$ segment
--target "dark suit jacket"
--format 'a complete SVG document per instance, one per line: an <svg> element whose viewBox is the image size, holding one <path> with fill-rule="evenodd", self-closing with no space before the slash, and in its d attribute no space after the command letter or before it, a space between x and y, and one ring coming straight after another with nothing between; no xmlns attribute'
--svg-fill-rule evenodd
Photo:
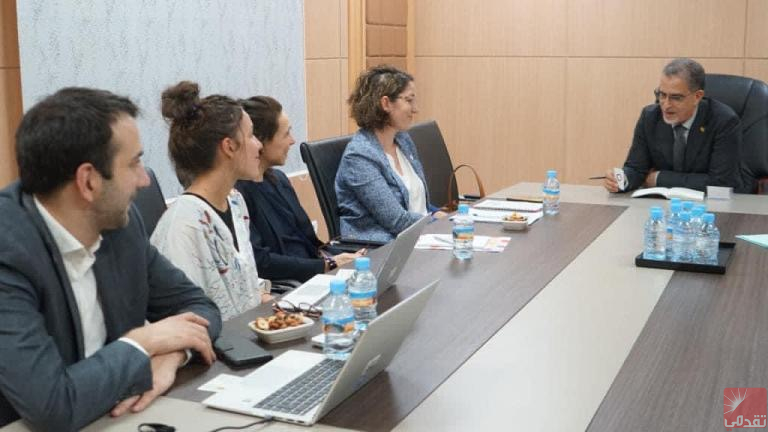
<svg viewBox="0 0 768 432"><path fill-rule="evenodd" d="M628 190L633 190L641 186L650 170L655 169L660 171L657 178L657 187L684 187L704 191L707 185L733 187L737 192L742 190L740 163L740 155L742 139L740 120L730 107L717 101L705 97L700 101L697 114L689 132L685 153L684 168L682 172L673 172L673 153L674 137L672 127L664 122L659 104L654 104L644 107L636 126L632 145L623 168L628 181Z"/></svg>
<svg viewBox="0 0 768 432"><path fill-rule="evenodd" d="M309 218L299 202L298 198L287 177L281 170L271 170L273 184L267 179L260 183L249 181L240 181L235 185L244 197L250 216L250 237L258 270L260 277L271 279L292 279L304 282L316 274L323 273L325 265L323 259L318 257L318 250L323 244L316 236ZM268 188L277 193L289 207L290 216L280 210L280 206L270 194ZM294 241L290 251L285 242L290 235ZM300 237L304 239L304 247L299 247L294 240Z"/></svg>
<svg viewBox="0 0 768 432"><path fill-rule="evenodd" d="M104 347L88 358L84 358L83 334L77 306L60 253L31 196L22 193L17 182L0 192L0 426L22 416L37 430L76 431L106 413L121 399L144 392L153 386L149 359L132 345L116 340L130 330L143 325L146 319L152 322L185 311L194 312L210 321L209 334L214 339L221 329L221 319L216 305L179 270L172 265L149 243L138 211L131 207L129 224L124 228L102 233L103 240L96 254L94 273L106 324L107 340Z"/></svg>

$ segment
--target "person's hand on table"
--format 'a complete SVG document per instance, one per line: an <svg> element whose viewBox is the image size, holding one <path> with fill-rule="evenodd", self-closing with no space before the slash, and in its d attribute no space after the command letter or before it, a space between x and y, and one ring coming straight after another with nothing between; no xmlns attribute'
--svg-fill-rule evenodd
<svg viewBox="0 0 768 432"><path fill-rule="evenodd" d="M192 312L187 312L172 316L148 325L135 328L124 335L142 346L152 358L159 355L190 349L197 351L206 364L212 364L216 359L212 344L207 329L209 324L207 320Z"/></svg>
<svg viewBox="0 0 768 432"><path fill-rule="evenodd" d="M177 351L158 355L151 358L152 380L152 388L140 395L135 395L120 402L111 410L110 415L114 417L119 417L129 411L136 413L142 411L146 408L159 396L165 393L172 385L176 377L176 372L186 359L186 355L184 351Z"/></svg>
<svg viewBox="0 0 768 432"><path fill-rule="evenodd" d="M432 215L434 219L440 219L445 218L448 214L445 212L441 211L437 211L432 214Z"/></svg>

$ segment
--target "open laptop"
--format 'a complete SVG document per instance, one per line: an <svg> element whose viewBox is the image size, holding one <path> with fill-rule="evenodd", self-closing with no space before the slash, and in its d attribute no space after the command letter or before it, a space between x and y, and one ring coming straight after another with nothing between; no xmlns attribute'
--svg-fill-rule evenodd
<svg viewBox="0 0 768 432"><path fill-rule="evenodd" d="M376 273L378 294L381 294L393 285L399 276L416 244L424 227L430 222L431 216L427 215L422 218L403 231L394 239L390 252ZM294 290L284 296L283 299L296 305L300 303L317 304L330 293L330 281L338 277L345 270L340 270L338 275L318 274Z"/></svg>
<svg viewBox="0 0 768 432"><path fill-rule="evenodd" d="M313 424L388 366L432 295L439 281L435 280L372 321L359 339L349 358L345 361L327 359L323 354L292 350L288 351L245 377L241 385L218 393L202 401L204 405L219 409L263 417L270 416L277 420L305 425Z"/></svg>

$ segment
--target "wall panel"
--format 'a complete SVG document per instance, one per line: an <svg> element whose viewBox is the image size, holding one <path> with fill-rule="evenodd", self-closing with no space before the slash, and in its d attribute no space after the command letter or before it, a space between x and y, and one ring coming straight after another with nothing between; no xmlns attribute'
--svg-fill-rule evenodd
<svg viewBox="0 0 768 432"><path fill-rule="evenodd" d="M406 26L407 8L407 0L367 0L366 5L366 22L373 24L384 24Z"/></svg>
<svg viewBox="0 0 768 432"><path fill-rule="evenodd" d="M747 7L747 22L746 45L746 57L757 57L768 58L768 1L764 0L749 0Z"/></svg>
<svg viewBox="0 0 768 432"><path fill-rule="evenodd" d="M341 56L341 30L346 27L346 21L341 21L341 3L346 3L339 0L308 0L304 2L305 55L306 59L337 58Z"/></svg>
<svg viewBox="0 0 768 432"><path fill-rule="evenodd" d="M308 140L315 140L339 135L341 128L341 114L339 110L341 106L341 61L337 59L318 59L316 60L306 60L306 78L307 98L308 102L307 106Z"/></svg>
<svg viewBox="0 0 768 432"><path fill-rule="evenodd" d="M699 0L694 2L686 0L656 0L634 1L599 0L580 0L568 2L568 56L659 57L688 56L693 57L742 57L744 52L746 0Z"/></svg>
<svg viewBox="0 0 768 432"><path fill-rule="evenodd" d="M17 31L16 4L15 0L0 0L0 187L3 187L15 179L18 172L16 164L14 147L15 143L14 135L22 113L22 107L19 54Z"/></svg>
<svg viewBox="0 0 768 432"><path fill-rule="evenodd" d="M745 71L744 75L761 80L768 83L768 59L764 59L760 60L745 60Z"/></svg>
<svg viewBox="0 0 768 432"><path fill-rule="evenodd" d="M20 71L18 68L0 68L0 188L5 186L16 178L18 173L15 156L15 143L14 134L22 113L22 103L21 94Z"/></svg>
<svg viewBox="0 0 768 432"><path fill-rule="evenodd" d="M416 56L542 56L565 55L567 0L487 0L479 3L462 0L416 0L415 4L416 26Z"/></svg>
<svg viewBox="0 0 768 432"><path fill-rule="evenodd" d="M17 31L16 8L16 0L2 0L0 3L0 42L0 68L19 68L19 55Z"/></svg>
<svg viewBox="0 0 768 432"><path fill-rule="evenodd" d="M373 25L368 25L367 29L366 44L366 52L368 56L396 56L405 57L407 47L406 38L407 34L405 26Z"/></svg>
<svg viewBox="0 0 768 432"><path fill-rule="evenodd" d="M565 91L565 59L551 58L532 59L510 58L448 58L416 57L416 83L421 120L432 118L437 120L443 133L454 164L469 163L479 169L486 186L491 191L517 181L543 178L547 168L564 166L564 120L565 108L561 102ZM471 186L462 180L462 188ZM482 79L476 78L482 70Z"/></svg>

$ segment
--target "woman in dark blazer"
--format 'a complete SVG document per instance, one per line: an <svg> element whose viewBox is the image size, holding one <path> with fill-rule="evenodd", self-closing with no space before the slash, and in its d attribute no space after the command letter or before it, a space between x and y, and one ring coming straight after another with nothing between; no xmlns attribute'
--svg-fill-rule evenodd
<svg viewBox="0 0 768 432"><path fill-rule="evenodd" d="M251 219L250 226L251 242L260 276L269 279L292 279L304 282L317 274L325 272L352 261L363 254L364 250L353 253L337 253L333 249L324 250L324 243L317 238L311 223L286 175L273 167L284 165L290 148L295 142L291 134L290 122L280 103L269 96L256 96L240 102L251 118L255 135L263 144L260 167L263 172L263 181L239 181L236 186L244 197Z"/></svg>

